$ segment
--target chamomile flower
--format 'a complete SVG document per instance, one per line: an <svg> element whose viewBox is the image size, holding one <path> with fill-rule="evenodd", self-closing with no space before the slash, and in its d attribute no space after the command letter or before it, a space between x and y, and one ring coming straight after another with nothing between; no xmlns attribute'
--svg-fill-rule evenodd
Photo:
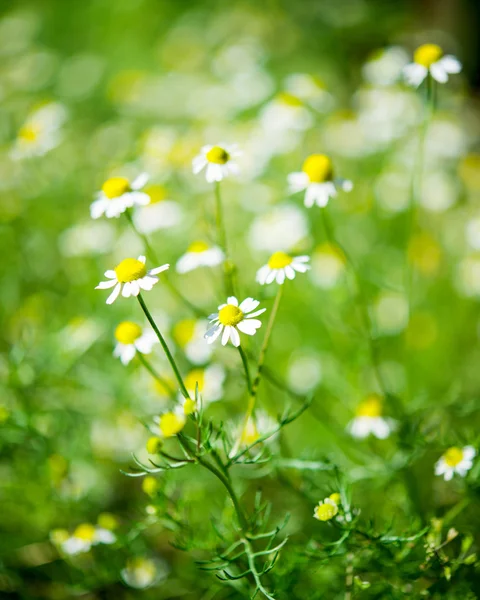
<svg viewBox="0 0 480 600"><path fill-rule="evenodd" d="M447 83L449 74L456 74L460 72L462 67L458 59L451 55L444 55L442 48L436 44L423 44L416 49L414 53L413 62L405 66L403 70L403 74L408 84L414 87L418 87L426 78L430 74L433 79L440 83Z"/></svg>
<svg viewBox="0 0 480 600"><path fill-rule="evenodd" d="M137 351L143 354L150 354L154 345L159 342L154 332L148 329L144 330L136 323L129 321L122 321L116 328L114 334L117 343L114 350L113 355L120 358L121 362L126 365L133 359Z"/></svg>
<svg viewBox="0 0 480 600"><path fill-rule="evenodd" d="M360 403L357 409L355 418L348 424L348 430L351 435L356 438L362 439L367 437L371 434L379 439L386 439L393 429L393 424L391 420L387 419L382 416L383 411L382 400L377 394L372 394Z"/></svg>
<svg viewBox="0 0 480 600"><path fill-rule="evenodd" d="M471 446L466 446L462 448L456 447L450 447L441 457L437 462L435 466L435 475L443 475L445 480L448 481L452 479L455 473L464 478L467 473L473 466L473 460L476 454L476 450Z"/></svg>
<svg viewBox="0 0 480 600"><path fill-rule="evenodd" d="M324 502L320 501L318 505L315 507L313 517L318 520L323 521L328 521L334 518L338 513L338 505L335 500L330 497L324 499Z"/></svg>
<svg viewBox="0 0 480 600"><path fill-rule="evenodd" d="M130 258L125 259L112 270L107 270L104 274L109 280L101 282L94 289L108 289L114 287L114 289L106 301L107 304L112 304L122 291L122 296L126 298L132 295L137 296L141 290L150 291L159 280L156 275L168 269L170 264L163 265L150 270L146 270L146 260L145 256L139 256L138 259Z"/></svg>
<svg viewBox="0 0 480 600"><path fill-rule="evenodd" d="M17 137L11 152L11 156L14 160L43 155L58 145L61 140L61 128L66 118L66 110L62 105L55 103L49 103L33 111L18 131Z"/></svg>
<svg viewBox="0 0 480 600"><path fill-rule="evenodd" d="M237 175L239 172L238 166L234 159L241 154L236 145L230 145L223 144L219 145L207 145L202 147L199 155L194 158L192 163L193 173L198 174L205 168L205 174L207 182L218 182L231 175Z"/></svg>
<svg viewBox="0 0 480 600"><path fill-rule="evenodd" d="M176 270L180 273L185 273L201 267L213 267L222 263L224 259L224 253L218 246L210 246L206 243L202 241L194 241L188 248L186 253L180 257L176 264Z"/></svg>
<svg viewBox="0 0 480 600"><path fill-rule="evenodd" d="M256 412L255 416L248 419L247 423L243 424L240 430L240 436L239 440L241 446L249 446L255 443L262 437L278 429L278 422L265 412L260 410ZM272 442L277 436L277 434L273 434L265 441Z"/></svg>
<svg viewBox="0 0 480 600"><path fill-rule="evenodd" d="M212 364L204 369L200 368L192 369L185 377L184 382L190 397L195 398L195 390L198 385L198 392L201 396L204 405L220 400L223 395L223 384L226 376L224 368L218 364Z"/></svg>
<svg viewBox="0 0 480 600"><path fill-rule="evenodd" d="M194 364L203 364L209 361L212 354L212 347L205 343L204 334L209 322L203 319L196 320L194 319L185 319L176 323L172 331L173 339L184 352L189 361Z"/></svg>
<svg viewBox="0 0 480 600"><path fill-rule="evenodd" d="M168 573L168 567L163 561L142 557L136 557L128 560L124 569L121 570L121 576L125 583L132 588L137 589L145 589L157 583L166 577Z"/></svg>
<svg viewBox="0 0 480 600"><path fill-rule="evenodd" d="M306 264L310 259L308 256L303 256L293 257L284 252L278 251L273 254L265 265L258 270L256 276L256 281L262 285L269 284L275 281L279 284L283 284L286 278L292 280L295 278L296 272L304 273L311 267Z"/></svg>
<svg viewBox="0 0 480 600"><path fill-rule="evenodd" d="M302 171L289 174L288 181L291 193L295 193L305 190L305 195L304 202L306 207L310 208L316 205L320 207L325 207L328 203L329 199L335 197L339 188L347 192L353 190L353 185L351 181L340 179L334 179L332 162L330 158L323 154L314 154L307 157L302 167Z"/></svg>
<svg viewBox="0 0 480 600"><path fill-rule="evenodd" d="M141 191L148 181L148 174L142 173L135 179L131 183L127 177L113 177L106 180L103 184L101 190L97 192L95 201L90 205L90 214L93 219L97 219L103 215L109 218L119 217L123 213L129 208L135 205L144 206L150 204L150 195Z"/></svg>
<svg viewBox="0 0 480 600"><path fill-rule="evenodd" d="M177 435L184 427L186 422L186 414L189 414L194 411L186 412L183 407L178 407L173 411L169 411L162 414L158 417L154 417L154 421L158 427L158 432L160 437L167 438Z"/></svg>
<svg viewBox="0 0 480 600"><path fill-rule="evenodd" d="M85 523L80 525L74 530L73 534L63 541L61 548L66 554L73 555L89 551L93 545L102 544L113 544L116 540L116 536L108 529L93 525L89 523Z"/></svg>
<svg viewBox="0 0 480 600"><path fill-rule="evenodd" d="M234 346L239 347L240 343L239 331L248 335L254 335L257 329L261 327L261 321L254 318L265 312L266 309L255 310L260 303L252 298L247 298L239 305L237 298L232 296L227 299L227 303L223 304L218 307L218 312L209 316L211 326L205 334L205 338L209 344L213 343L222 333L222 345L226 345L230 338Z"/></svg>

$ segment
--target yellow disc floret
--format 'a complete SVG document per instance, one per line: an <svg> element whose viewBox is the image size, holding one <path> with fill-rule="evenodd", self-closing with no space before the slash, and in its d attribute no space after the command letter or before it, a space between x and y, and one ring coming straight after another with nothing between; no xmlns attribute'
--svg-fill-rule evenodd
<svg viewBox="0 0 480 600"><path fill-rule="evenodd" d="M128 191L130 186L128 179L123 177L114 177L105 181L102 186L102 190L105 195L110 199L116 198L122 195Z"/></svg>
<svg viewBox="0 0 480 600"><path fill-rule="evenodd" d="M160 438L153 436L148 439L146 446L147 452L150 454L157 454L162 445L162 441Z"/></svg>
<svg viewBox="0 0 480 600"><path fill-rule="evenodd" d="M260 438L259 433L257 427L255 423L252 419L249 419L247 423L244 427L241 434L241 443L248 446L256 442Z"/></svg>
<svg viewBox="0 0 480 600"><path fill-rule="evenodd" d="M382 412L382 400L379 396L375 394L371 394L362 402L358 406L356 414L360 417L369 417L373 418L381 416Z"/></svg>
<svg viewBox="0 0 480 600"><path fill-rule="evenodd" d="M193 253L201 253L207 251L209 248L208 244L202 241L195 241L189 246L187 251Z"/></svg>
<svg viewBox="0 0 480 600"><path fill-rule="evenodd" d="M302 171L307 174L311 183L321 183L332 180L333 176L333 170L330 158L323 154L315 154L308 157L303 164Z"/></svg>
<svg viewBox="0 0 480 600"><path fill-rule="evenodd" d="M195 319L186 319L180 321L174 326L173 331L173 336L176 342L182 347L186 346L192 339L194 335L196 323Z"/></svg>
<svg viewBox="0 0 480 600"><path fill-rule="evenodd" d="M119 324L116 328L114 334L115 337L118 342L125 345L130 345L134 343L142 334L142 330L140 326L135 323L128 321L124 321Z"/></svg>
<svg viewBox="0 0 480 600"><path fill-rule="evenodd" d="M18 135L19 138L26 142L30 142L31 143L36 141L39 135L40 131L38 126L30 125L27 124L22 127L19 132Z"/></svg>
<svg viewBox="0 0 480 600"><path fill-rule="evenodd" d="M96 530L92 524L85 523L78 526L73 533L73 537L86 541L90 542L94 540Z"/></svg>
<svg viewBox="0 0 480 600"><path fill-rule="evenodd" d="M184 407L184 414L187 416L193 414L196 410L196 403L193 399L188 398L186 400L185 398L183 409Z"/></svg>
<svg viewBox="0 0 480 600"><path fill-rule="evenodd" d="M334 493L332 493L329 497L329 499L333 501L336 505L340 505L341 503L341 497L340 493L336 492Z"/></svg>
<svg viewBox="0 0 480 600"><path fill-rule="evenodd" d="M236 306L228 304L219 310L219 320L222 325L227 326L235 326L243 320L243 312Z"/></svg>
<svg viewBox="0 0 480 600"><path fill-rule="evenodd" d="M229 153L224 149L219 146L214 146L206 153L206 157L208 162L222 165L227 163L230 158Z"/></svg>
<svg viewBox="0 0 480 600"><path fill-rule="evenodd" d="M414 62L428 68L434 63L438 61L442 57L443 53L441 47L436 44L425 44L420 46L415 50L414 55Z"/></svg>
<svg viewBox="0 0 480 600"><path fill-rule="evenodd" d="M167 198L167 190L162 186L158 184L152 184L143 190L150 198L150 204L155 204L161 202Z"/></svg>
<svg viewBox="0 0 480 600"><path fill-rule="evenodd" d="M107 512L105 512L100 514L97 520L99 527L110 530L113 530L119 527L119 522L116 516Z"/></svg>
<svg viewBox="0 0 480 600"><path fill-rule="evenodd" d="M146 267L144 263L136 259L132 258L125 259L118 265L114 268L117 278L120 283L124 283L133 281L141 278L145 276L147 272Z"/></svg>
<svg viewBox="0 0 480 600"><path fill-rule="evenodd" d="M443 458L446 464L450 467L454 467L458 465L463 459L463 452L461 448L455 447L450 447L445 453Z"/></svg>
<svg viewBox="0 0 480 600"><path fill-rule="evenodd" d="M321 521L326 521L330 520L335 517L338 512L338 506L334 503L330 503L324 502L326 503L321 503L315 508L314 515L315 518Z"/></svg>
<svg viewBox="0 0 480 600"><path fill-rule="evenodd" d="M268 266L272 269L281 269L291 264L293 259L289 255L284 252L278 251L273 254L270 258L268 262Z"/></svg>
<svg viewBox="0 0 480 600"><path fill-rule="evenodd" d="M170 437L174 436L182 430L185 424L185 420L184 416L176 413L171 412L167 412L160 416L159 421L159 426L162 433L164 437Z"/></svg>
<svg viewBox="0 0 480 600"><path fill-rule="evenodd" d="M142 484L142 488L143 490L147 495L151 497L155 496L159 488L159 484L158 482L154 477L150 476L146 476L143 481Z"/></svg>
<svg viewBox="0 0 480 600"><path fill-rule="evenodd" d="M202 369L194 369L189 372L185 378L185 385L188 390L195 390L197 383L199 392L201 392L204 390L205 380L205 371Z"/></svg>

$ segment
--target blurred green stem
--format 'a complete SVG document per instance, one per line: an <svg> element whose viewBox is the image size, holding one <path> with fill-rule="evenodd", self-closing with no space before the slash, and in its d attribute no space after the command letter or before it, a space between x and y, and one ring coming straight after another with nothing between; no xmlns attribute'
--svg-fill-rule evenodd
<svg viewBox="0 0 480 600"><path fill-rule="evenodd" d="M143 311L159 340L170 364L177 380L179 384L182 395L187 399L191 399L179 370L164 338L160 332L156 324L145 303L141 294L138 294L137 298Z"/></svg>
<svg viewBox="0 0 480 600"><path fill-rule="evenodd" d="M215 204L215 217L218 243L224 254L224 283L227 296L234 295L234 286L232 268L228 249L226 232L224 220L220 186L220 182L216 181L214 184Z"/></svg>
<svg viewBox="0 0 480 600"><path fill-rule="evenodd" d="M247 386L248 391L251 396L252 392L252 386L251 379L247 357L241 345L237 347L241 358L244 370Z"/></svg>
<svg viewBox="0 0 480 600"><path fill-rule="evenodd" d="M172 388L168 381L158 374L158 372L153 368L149 362L142 353L137 351L136 355L141 363L152 376L153 378L167 390L169 395L172 399L176 400L176 396L175 392Z"/></svg>

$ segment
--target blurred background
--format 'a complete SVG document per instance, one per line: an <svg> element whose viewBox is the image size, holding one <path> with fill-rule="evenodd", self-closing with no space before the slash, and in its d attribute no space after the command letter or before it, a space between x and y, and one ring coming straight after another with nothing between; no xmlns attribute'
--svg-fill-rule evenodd
<svg viewBox="0 0 480 600"><path fill-rule="evenodd" d="M115 327L123 318L145 324L136 302L121 299L110 307L95 286L121 259L143 253L143 245L122 218L91 220L88 208L107 177L148 172L151 203L133 215L138 229L148 235L162 263L172 264L172 279L187 298L210 314L223 299L218 268L176 275L173 266L193 240L215 241L212 188L191 172L191 160L205 143L236 142L242 148L241 177L223 186L227 230L243 296L253 295L270 307L273 291L254 284L256 271L276 249L312 255L312 270L286 289L267 362L300 397L316 389L313 407L275 441L277 454L314 460L328 458L346 472L353 487L353 500L367 517L401 528L411 523L412 511L397 473L404 457L395 440L355 442L345 431L360 401L377 388L366 342L355 312L344 257L327 242L318 212L305 210L301 195L288 196L286 175L300 169L306 155L320 151L332 156L337 174L354 181L354 193L341 194L330 210L335 232L357 263L375 324L382 371L393 393L409 398L408 410L415 420L416 455L411 467L419 483L417 511L422 519L442 515L466 493L462 482L449 485L433 476L433 464L447 446L478 443L480 250L479 39L480 4L474 0L276 0L254 1L106 0L3 0L0 7L0 387L0 596L7 598L191 598L238 597L209 574L199 574L191 556L171 547L172 535L161 518L162 503L138 478L127 478L133 452L145 459L146 422L166 407L165 393L135 361L126 367L113 357ZM220 400L209 407L211 417L237 424L244 408L245 392L236 351L216 347L212 356L189 361L182 352L193 337L192 313L160 284L147 297L149 306L176 351L184 372L221 366ZM419 231L406 240L407 209L416 156L413 150L423 114L423 95L401 83L401 73L418 44L434 42L459 58L465 69L438 90L436 111L426 133L423 176L417 200ZM239 488L248 500L259 486L274 503L274 519L293 511L289 532L298 543L325 535L322 523L312 522L313 505L295 493L302 475L273 468L239 474ZM202 540L211 540L210 510L227 515L222 492L209 476L186 470L157 479ZM56 541L83 522L113 528L118 542L75 557L62 556ZM287 597L341 597L342 577L334 566L302 573ZM259 398L263 419L273 419L291 400L265 381ZM479 538L478 489L473 482L468 489L472 501L459 522ZM328 473L310 474L302 484L318 500L334 490ZM410 315L403 287L405 246L415 278L415 301ZM156 351L151 362L170 378L166 360ZM261 335L249 341L249 351L258 352Z"/></svg>

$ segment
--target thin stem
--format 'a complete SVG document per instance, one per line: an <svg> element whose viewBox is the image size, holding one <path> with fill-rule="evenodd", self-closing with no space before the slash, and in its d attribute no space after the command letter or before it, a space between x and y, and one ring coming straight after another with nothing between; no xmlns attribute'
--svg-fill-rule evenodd
<svg viewBox="0 0 480 600"><path fill-rule="evenodd" d="M241 358L245 374L246 381L249 394L252 394L252 386L251 379L247 357L241 345L237 347Z"/></svg>
<svg viewBox="0 0 480 600"><path fill-rule="evenodd" d="M142 353L138 352L136 354L139 360L146 369L152 376L156 381L165 388L172 399L176 399L175 390L171 386L169 382L165 379L154 369L146 358Z"/></svg>
<svg viewBox="0 0 480 600"><path fill-rule="evenodd" d="M187 399L190 399L190 397L183 380L179 370L173 357L164 338L160 332L145 303L141 294L140 293L137 297L142 309L159 340L161 344L174 373L177 380L179 384L182 395Z"/></svg>
<svg viewBox="0 0 480 600"><path fill-rule="evenodd" d="M220 182L214 182L215 204L215 215L218 243L224 254L224 283L227 296L234 295L234 287L232 273L232 266L230 262L230 258L228 249L226 231L224 222L220 186Z"/></svg>

